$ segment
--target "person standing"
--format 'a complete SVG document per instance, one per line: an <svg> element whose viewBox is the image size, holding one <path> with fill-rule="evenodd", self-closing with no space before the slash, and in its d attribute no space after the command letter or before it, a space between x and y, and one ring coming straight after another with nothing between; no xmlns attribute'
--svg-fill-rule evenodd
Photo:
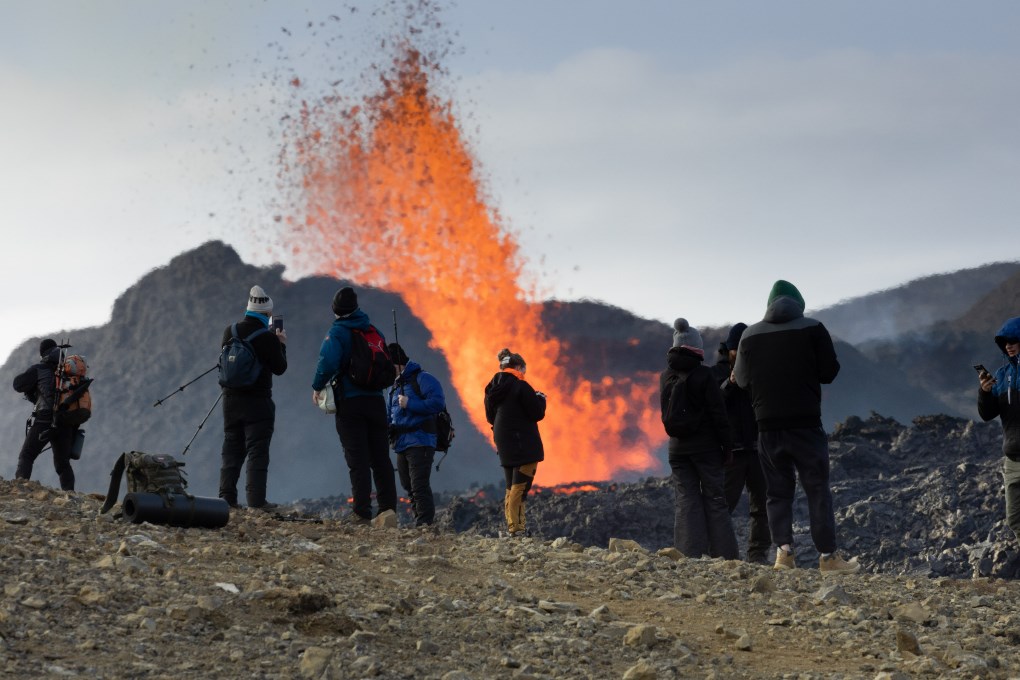
<svg viewBox="0 0 1020 680"><path fill-rule="evenodd" d="M317 404L319 392L336 377L335 398L336 402L335 425L349 470L353 497L353 510L346 520L358 524L367 524L372 520L371 495L373 478L375 483L378 512L396 511L396 485L393 466L388 454L389 450L387 405L382 389L368 389L355 383L349 373L352 354L352 331L367 331L371 325L368 315L359 308L357 295L352 287L343 287L334 294L331 307L335 318L321 345L315 374L312 383L312 401Z"/></svg>
<svg viewBox="0 0 1020 680"><path fill-rule="evenodd" d="M734 438L733 460L725 469L725 494L731 515L738 504L743 490L747 488L749 518L748 529L747 562L768 564L768 555L772 542L768 525L766 484L757 449L758 431L749 393L735 384L732 369L736 358L739 341L747 325L743 323L736 323L731 329L721 348L724 356L713 368L713 374L722 391L727 414Z"/></svg>
<svg viewBox="0 0 1020 680"><path fill-rule="evenodd" d="M660 399L669 440L668 451L675 493L674 546L687 557L697 558L706 555L738 560L739 552L725 495L725 466L732 454L732 436L720 388L711 370L703 364L704 352L701 334L682 317L674 321L673 346L667 353L667 368L660 374ZM680 409L670 401L683 398L686 423L669 423L673 409Z"/></svg>
<svg viewBox="0 0 1020 680"><path fill-rule="evenodd" d="M1020 317L1014 317L1006 321L993 339L1003 353L1006 362L995 371L994 376L985 371L979 375L978 411L981 418L987 422L999 416L1003 434L1003 475L1005 491L1006 522L1016 538L1020 538Z"/></svg>
<svg viewBox="0 0 1020 680"><path fill-rule="evenodd" d="M269 449L275 426L275 406L272 396L272 375L283 375L287 368L286 346L287 336L282 329L270 330L270 320L273 310L273 301L259 285L250 288L245 314L241 320L227 327L223 333L221 345L226 346L234 336L248 340L262 368L252 384L241 387L222 387L224 430L224 440L222 445L219 496L232 507L239 507L237 485L242 467L246 462L246 500L249 507L268 510L279 506L266 500L270 458Z"/></svg>
<svg viewBox="0 0 1020 680"><path fill-rule="evenodd" d="M34 408L19 457L15 475L17 479L30 479L35 461L49 442L52 451L54 466L62 490L74 491L75 477L71 462L71 451L78 427L64 424L54 426L54 413L56 406L56 385L55 376L59 361L61 349L53 339L43 339L39 347L41 361L31 366L13 379L13 388L34 402Z"/></svg>
<svg viewBox="0 0 1020 680"><path fill-rule="evenodd" d="M767 512L772 540L778 546L774 568L780 570L795 568L793 529L793 502L798 477L807 497L812 539L819 554L818 568L824 574L855 573L861 566L854 560L846 561L837 552L835 521L829 478L830 469L827 437L821 422L821 384L831 384L841 368L830 335L822 323L804 316L805 303L802 295L792 283L778 279L771 289L764 318L744 331L738 346L734 374L736 384L750 392L759 433L758 448L767 487Z"/></svg>
<svg viewBox="0 0 1020 680"><path fill-rule="evenodd" d="M435 507L430 478L437 442L436 416L446 408L442 386L436 378L423 370L419 364L410 360L400 344L392 343L386 348L399 374L389 393L389 437L397 456L397 467L401 485L409 495L417 527L434 523Z"/></svg>
<svg viewBox="0 0 1020 680"><path fill-rule="evenodd" d="M525 379L527 367L522 356L504 348L497 355L500 369L485 387L484 403L487 420L492 427L498 456L505 475L505 489L504 508L508 534L511 538L529 536L526 526L525 509L526 497L531 488L540 462L544 460L544 449L538 426L546 412L546 395L536 391Z"/></svg>

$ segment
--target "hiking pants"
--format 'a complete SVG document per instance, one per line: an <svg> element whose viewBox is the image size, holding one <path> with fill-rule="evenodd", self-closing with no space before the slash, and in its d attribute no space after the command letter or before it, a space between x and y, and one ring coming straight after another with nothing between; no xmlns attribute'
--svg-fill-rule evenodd
<svg viewBox="0 0 1020 680"><path fill-rule="evenodd" d="M51 430L51 420L33 419L20 452L15 477L19 479L30 479L35 461L49 442L52 450L54 466L62 490L74 491L75 476L70 463L70 455L77 427L73 426L61 426Z"/></svg>
<svg viewBox="0 0 1020 680"><path fill-rule="evenodd" d="M821 427L759 432L759 451L767 489L767 513L773 542L778 546L786 544L793 546L793 502L798 476L808 502L811 535L816 548L821 553L831 553L836 550L835 521L829 479L829 460L827 436Z"/></svg>
<svg viewBox="0 0 1020 680"><path fill-rule="evenodd" d="M725 493L729 510L731 515L738 504L745 486L748 493L748 504L749 516L747 558L749 562L767 563L769 551L772 543L770 530L768 526L766 484L764 475L757 451L753 449L734 450L733 463L725 468Z"/></svg>
<svg viewBox="0 0 1020 680"><path fill-rule="evenodd" d="M362 518L371 519L371 495L373 478L375 483L378 511L396 510L396 484L393 465L389 457L388 422L385 398L381 394L377 396L355 396L338 401L335 423L350 475L353 501L353 511Z"/></svg>
<svg viewBox="0 0 1020 680"><path fill-rule="evenodd" d="M397 453L397 461L398 471L402 487L408 493L415 518L416 526L432 524L435 516L435 508L433 495L430 485L430 475L435 452L434 448L421 446L407 448Z"/></svg>
<svg viewBox="0 0 1020 680"><path fill-rule="evenodd" d="M509 533L514 534L526 531L525 510L525 499L532 486L533 481L537 471L538 462L517 466L504 466L504 470L506 482L506 489L504 503L504 509Z"/></svg>
<svg viewBox="0 0 1020 680"><path fill-rule="evenodd" d="M275 405L271 397L251 395L225 393L223 398L224 438L222 447L219 497L236 506L238 500L237 485L242 467L246 460L246 502L251 507L260 507L266 504L268 469L270 460L269 451L275 424Z"/></svg>
<svg viewBox="0 0 1020 680"><path fill-rule="evenodd" d="M727 559L739 559L739 551L726 500L724 484L725 475L721 451L715 451L669 457L675 493L674 546L686 556L696 558L706 554Z"/></svg>
<svg viewBox="0 0 1020 680"><path fill-rule="evenodd" d="M1020 461L1016 461L1004 456L1003 473L1005 489L1006 517L1007 524L1016 538L1020 539Z"/></svg>

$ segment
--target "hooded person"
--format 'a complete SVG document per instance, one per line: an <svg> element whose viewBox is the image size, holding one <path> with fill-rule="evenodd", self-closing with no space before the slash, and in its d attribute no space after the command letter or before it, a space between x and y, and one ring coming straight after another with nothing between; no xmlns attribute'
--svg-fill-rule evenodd
<svg viewBox="0 0 1020 680"><path fill-rule="evenodd" d="M528 536L525 513L525 499L531 488L540 462L544 460L544 448L537 423L545 417L547 404L545 394L536 391L525 378L527 366L522 356L503 347L497 355L499 370L485 387L484 403L487 422L492 426L494 442L505 477L504 510L509 538Z"/></svg>
<svg viewBox="0 0 1020 680"><path fill-rule="evenodd" d="M818 568L824 574L855 573L860 565L854 560L846 560L838 554L835 521L829 478L828 440L821 419L821 385L833 383L840 369L833 343L827 329L818 321L804 316L805 301L797 287L785 280L777 280L770 291L763 320L748 327L740 339L733 371L736 384L750 393L759 434L758 449L767 487L767 512L772 540L777 547L774 569L795 569L793 525L793 504L798 477L807 497L811 538L819 555Z"/></svg>
<svg viewBox="0 0 1020 680"><path fill-rule="evenodd" d="M349 471L353 501L352 511L344 520L353 524L368 524L372 518L371 492L374 480L379 514L396 510L397 496L393 465L389 457L388 416L386 399L382 389L371 389L355 383L350 373L354 332L378 334L378 342L385 346L385 338L371 323L368 315L360 308L356 291L346 285L334 294L330 305L334 318L321 345L312 385L312 401L317 405L320 391L329 383L335 382L336 411L334 415L335 426Z"/></svg>
<svg viewBox="0 0 1020 680"><path fill-rule="evenodd" d="M435 507L430 478L437 442L436 417L446 408L444 391L438 380L410 358L400 344L392 343L386 347L399 373L388 395L389 439L397 457L397 471L402 486L408 494L417 527L434 523Z"/></svg>
<svg viewBox="0 0 1020 680"><path fill-rule="evenodd" d="M13 387L35 405L29 420L24 443L19 454L15 477L26 480L31 478L35 461L49 443L52 450L54 466L62 491L74 491L75 477L71 462L72 449L78 426L53 423L57 397L55 376L61 355L61 349L53 339L48 338L41 341L39 347L39 361L14 378Z"/></svg>
<svg viewBox="0 0 1020 680"><path fill-rule="evenodd" d="M1004 364L997 369L993 375L986 371L979 374L978 411L983 421L989 421L999 416L1002 429L1003 478L1005 487L1006 521L1016 538L1020 538L1020 316L1006 320L994 338L994 342L1003 354Z"/></svg>
<svg viewBox="0 0 1020 680"><path fill-rule="evenodd" d="M707 555L729 559L737 559L739 552L725 496L725 464L732 451L732 437L720 387L711 369L703 365L704 353L701 334L683 318L677 318L673 325L673 345L666 354L667 368L660 374L660 398L663 422L670 437L668 447L675 497L674 520L674 546L686 556L695 558Z"/></svg>
<svg viewBox="0 0 1020 680"><path fill-rule="evenodd" d="M276 504L266 501L271 440L275 427L275 404L272 398L272 375L283 375L287 368L286 343L287 337L283 329L272 329L269 324L274 307L273 300L260 285L255 285L250 288L243 318L225 328L220 346L226 346L237 338L244 339L252 346L260 367L258 374L250 384L230 387L222 385L222 410L224 421L224 437L221 453L221 467L218 494L233 508L239 507L237 486L242 468L246 471L246 501L249 507L266 510L277 508Z"/></svg>

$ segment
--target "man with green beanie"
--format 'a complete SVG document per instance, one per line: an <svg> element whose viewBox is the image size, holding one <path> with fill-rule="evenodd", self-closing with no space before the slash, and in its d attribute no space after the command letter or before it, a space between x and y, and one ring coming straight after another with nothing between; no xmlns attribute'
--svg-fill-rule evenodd
<svg viewBox="0 0 1020 680"><path fill-rule="evenodd" d="M778 546L774 569L793 569L796 565L793 549L793 503L798 476L808 502L811 535L819 556L819 570L824 574L855 573L860 565L854 560L847 561L837 554L834 512L829 481L829 461L827 437L821 422L821 385L832 383L840 367L830 335L821 322L804 316L805 302L798 289L789 281L777 280L771 289L764 320L746 328L739 342L733 376L740 387L749 390L759 432L758 449L767 487L767 514L773 542Z"/></svg>

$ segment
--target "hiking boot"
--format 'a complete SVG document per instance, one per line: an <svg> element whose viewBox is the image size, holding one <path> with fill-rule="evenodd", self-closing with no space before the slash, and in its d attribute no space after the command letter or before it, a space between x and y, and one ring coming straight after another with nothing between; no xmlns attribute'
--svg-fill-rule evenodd
<svg viewBox="0 0 1020 680"><path fill-rule="evenodd" d="M352 511L342 518L340 522L341 524L351 526L367 526L371 524L371 519L363 517L360 515Z"/></svg>
<svg viewBox="0 0 1020 680"><path fill-rule="evenodd" d="M819 570L823 575L838 574L847 574L858 573L860 566L856 557L848 561L844 560L838 553L833 553L827 557L825 556L819 556Z"/></svg>
<svg viewBox="0 0 1020 680"><path fill-rule="evenodd" d="M795 557L793 551L787 551L780 547L776 551L776 559L774 565L774 570L790 570L796 568Z"/></svg>
<svg viewBox="0 0 1020 680"><path fill-rule="evenodd" d="M255 505L249 506L253 509L264 511L268 512L278 510L280 506L278 504L266 501L260 505Z"/></svg>

